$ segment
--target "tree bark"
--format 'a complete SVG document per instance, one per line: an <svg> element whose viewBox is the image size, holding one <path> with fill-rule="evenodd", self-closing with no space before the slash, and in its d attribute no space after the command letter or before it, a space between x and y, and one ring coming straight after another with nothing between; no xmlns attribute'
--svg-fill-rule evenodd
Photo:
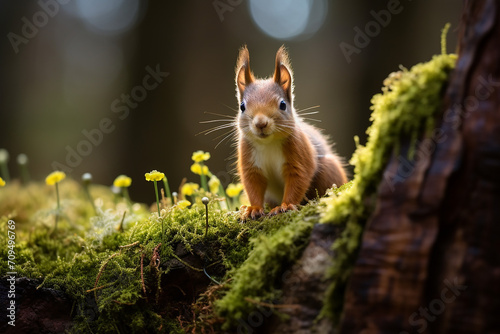
<svg viewBox="0 0 500 334"><path fill-rule="evenodd" d="M427 154L420 158L405 181L394 186L384 182L380 183L376 210L367 223L360 252L346 293L345 306L340 328L340 333L500 333L500 319L496 313L500 310L500 258L498 251L500 236L500 26L499 18L500 5L494 0L478 1L472 0L465 3L460 34L459 57L445 94L443 112L436 126L439 136L430 138ZM386 170L396 175L402 166L395 155Z"/></svg>

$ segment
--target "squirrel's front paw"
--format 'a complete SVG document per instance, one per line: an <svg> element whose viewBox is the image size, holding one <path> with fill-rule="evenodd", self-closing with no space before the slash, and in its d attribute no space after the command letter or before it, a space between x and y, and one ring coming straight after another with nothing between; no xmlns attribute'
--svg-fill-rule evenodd
<svg viewBox="0 0 500 334"><path fill-rule="evenodd" d="M262 207L258 206L241 206L240 209L241 220L253 219L254 220L259 218L265 215L264 210Z"/></svg>
<svg viewBox="0 0 500 334"><path fill-rule="evenodd" d="M269 215L275 215L289 211L293 211L297 210L297 209L296 205L292 204L282 203L281 205L274 208L269 212Z"/></svg>

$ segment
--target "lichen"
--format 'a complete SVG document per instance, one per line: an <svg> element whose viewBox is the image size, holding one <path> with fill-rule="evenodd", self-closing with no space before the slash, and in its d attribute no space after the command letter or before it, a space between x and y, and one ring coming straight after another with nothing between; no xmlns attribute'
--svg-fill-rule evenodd
<svg viewBox="0 0 500 334"><path fill-rule="evenodd" d="M367 130L368 138L365 146L359 144L359 140L355 138L357 147L350 162L354 167L354 176L351 187L343 196L330 198L325 200L327 207L322 218L323 222L343 225L344 229L341 235L332 246L335 256L333 264L327 276L332 282L326 297L322 315L338 320L341 314L346 283L356 259L364 226L374 207L373 200L383 176L383 171L391 155L399 154L401 140L408 139L412 146L408 152L408 159L412 158L418 136L431 130L441 106L442 94L450 72L454 67L457 57L452 54L441 54L433 57L429 62L417 64L409 70L402 68L399 72L391 73L384 83L383 91L372 98L372 114L370 119L373 123Z"/></svg>

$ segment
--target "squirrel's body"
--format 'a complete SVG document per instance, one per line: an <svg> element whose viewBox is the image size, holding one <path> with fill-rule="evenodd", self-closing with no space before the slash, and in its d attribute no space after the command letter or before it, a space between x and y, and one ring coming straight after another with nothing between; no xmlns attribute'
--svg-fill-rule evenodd
<svg viewBox="0 0 500 334"><path fill-rule="evenodd" d="M281 142L273 142L266 144L254 143L250 149L252 153L251 160L255 166L261 169L263 174L267 181L267 186L265 195L265 199L278 204L283 196L283 194L285 179L282 172L282 167L286 160L285 156L283 153Z"/></svg>
<svg viewBox="0 0 500 334"><path fill-rule="evenodd" d="M296 209L296 205L323 194L334 184L339 186L347 181L340 159L333 153L327 141L316 128L306 123L298 116L293 107L293 78L286 50L281 46L276 55L276 65L273 77L268 79L255 79L249 67L249 53L245 46L240 51L236 72L237 95L241 110L238 120L239 139L238 146L238 171L251 205L242 209L244 218L256 218L264 214L263 208L265 203L278 206L271 210L270 215Z"/></svg>

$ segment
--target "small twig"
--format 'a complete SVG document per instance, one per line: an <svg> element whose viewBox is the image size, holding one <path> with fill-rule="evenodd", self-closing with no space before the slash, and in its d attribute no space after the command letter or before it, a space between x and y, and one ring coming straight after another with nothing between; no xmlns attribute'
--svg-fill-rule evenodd
<svg viewBox="0 0 500 334"><path fill-rule="evenodd" d="M181 328L181 329L187 333L186 330L183 325L184 321L182 319L182 315L178 315L177 317L177 321L178 321Z"/></svg>
<svg viewBox="0 0 500 334"><path fill-rule="evenodd" d="M100 277L108 263L111 259L120 254L121 253L115 253L111 255L101 267L98 274L96 278L96 283L95 281L94 289L96 288L99 281ZM96 303L97 301L97 296L95 293L95 297ZM95 290L93 291L95 292Z"/></svg>
<svg viewBox="0 0 500 334"><path fill-rule="evenodd" d="M173 254L173 258L174 257L180 262L191 269L199 272L203 272L203 269L200 269L192 266L178 257L176 254Z"/></svg>
<svg viewBox="0 0 500 334"><path fill-rule="evenodd" d="M95 281L94 289L97 285L99 280L102 273L110 260L116 256L120 254L119 253L115 253L111 255L101 267L98 274L96 278L96 283Z"/></svg>
<svg viewBox="0 0 500 334"><path fill-rule="evenodd" d="M276 309L299 309L300 307L300 305L296 304L279 304L277 305L264 302L261 302L248 297L245 297L244 300L253 304L265 307Z"/></svg>
<svg viewBox="0 0 500 334"><path fill-rule="evenodd" d="M153 250L153 252L150 265L158 270L161 262L161 258L159 252L158 254L158 249L161 247L162 243L159 243Z"/></svg>
<svg viewBox="0 0 500 334"><path fill-rule="evenodd" d="M221 260L214 262L210 264L207 266L205 267L208 268L209 268L213 266L222 262L222 260Z"/></svg>
<svg viewBox="0 0 500 334"><path fill-rule="evenodd" d="M172 286L176 288L181 291L181 292L185 297L186 295L186 294L182 288L178 285L174 284L170 284L170 286Z"/></svg>
<svg viewBox="0 0 500 334"><path fill-rule="evenodd" d="M87 290L86 289L86 293L88 293L103 289L115 284L116 284L116 280L115 282L112 282L98 287Z"/></svg>
<svg viewBox="0 0 500 334"><path fill-rule="evenodd" d="M139 244L139 241L137 241L131 244L119 246L120 249L122 249L135 246Z"/></svg>

